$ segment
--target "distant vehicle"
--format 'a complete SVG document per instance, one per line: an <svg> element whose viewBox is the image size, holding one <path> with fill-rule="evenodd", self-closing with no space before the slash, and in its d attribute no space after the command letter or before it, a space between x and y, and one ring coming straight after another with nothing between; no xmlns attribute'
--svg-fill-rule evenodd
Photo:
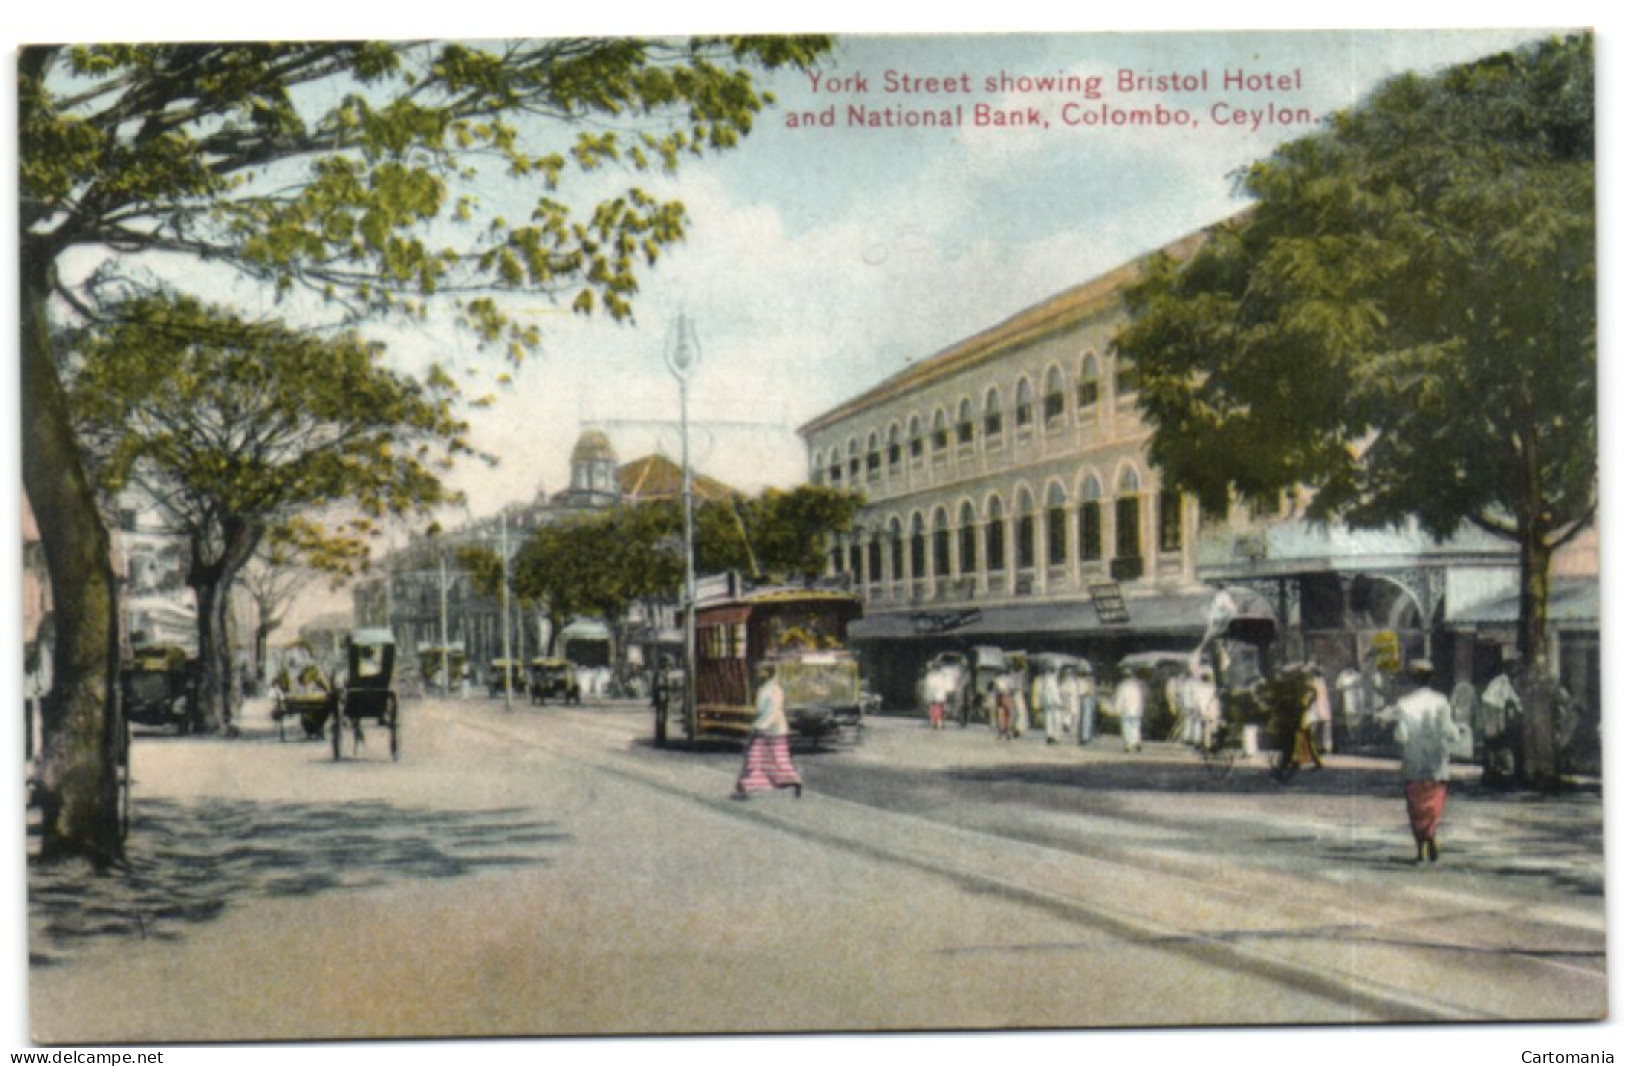
<svg viewBox="0 0 1625 1066"><path fill-rule="evenodd" d="M1149 738L1167 738L1173 729L1176 718L1176 708L1170 706L1167 697L1167 684L1170 679L1191 674L1194 650L1169 649L1138 652L1127 656L1117 662L1118 679L1133 673L1146 682L1148 698L1144 722L1145 735Z"/></svg>
<svg viewBox="0 0 1625 1066"><path fill-rule="evenodd" d="M574 665L566 659L539 657L532 660L530 666L529 694L532 704L544 704L548 698L555 698L569 704L580 704L581 692L576 676Z"/></svg>
<svg viewBox="0 0 1625 1066"><path fill-rule="evenodd" d="M457 688L467 674L467 654L461 643L444 647L419 645L417 651L420 675L428 681L430 690L447 696Z"/></svg>
<svg viewBox="0 0 1625 1066"><path fill-rule="evenodd" d="M730 593L699 605L695 612L696 636L695 705L688 709L675 700L687 737L712 736L746 738L753 724L761 666L775 665L785 693L786 713L793 735L817 743L832 741L857 743L862 729L862 687L857 660L847 645L848 625L862 614L862 600L848 591L798 588L768 588ZM664 734L664 724L656 721L656 739Z"/></svg>
<svg viewBox="0 0 1625 1066"><path fill-rule="evenodd" d="M320 739L336 706L337 694L333 682L323 671L312 648L302 641L289 646L282 654L282 667L273 681L271 717L277 726L279 738L286 741L286 724L289 719L297 719L306 739Z"/></svg>
<svg viewBox="0 0 1625 1066"><path fill-rule="evenodd" d="M174 726L182 736L191 730L195 712L197 664L180 645L155 644L133 648L131 659L122 666L120 674L123 713L125 721L156 726Z"/></svg>
<svg viewBox="0 0 1625 1066"><path fill-rule="evenodd" d="M524 666L519 660L500 658L491 660L487 677L488 692L491 697L501 696L510 691L514 694L523 695L527 688Z"/></svg>
<svg viewBox="0 0 1625 1066"><path fill-rule="evenodd" d="M388 731L390 757L398 761L400 749L400 724L399 701L391 686L396 661L396 644L392 633L387 629L365 628L354 630L346 640L346 671L337 699L332 731L332 747L335 760L341 759L343 735L348 729L352 738L352 755L359 754L364 742L362 722L371 719Z"/></svg>
<svg viewBox="0 0 1625 1066"><path fill-rule="evenodd" d="M996 680L1009 666L1004 650L993 646L975 646L970 649L968 660L969 676L959 708L959 723L964 728L974 721L990 725L994 721L994 685Z"/></svg>

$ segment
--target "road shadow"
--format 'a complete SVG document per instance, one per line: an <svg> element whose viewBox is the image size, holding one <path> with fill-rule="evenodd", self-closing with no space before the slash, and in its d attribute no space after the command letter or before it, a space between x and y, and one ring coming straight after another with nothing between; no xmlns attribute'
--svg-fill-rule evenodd
<svg viewBox="0 0 1625 1066"><path fill-rule="evenodd" d="M1006 783L1090 791L1222 794L1247 795L1296 793L1300 794L1392 796L1398 787L1392 769L1342 768L1329 765L1320 770L1302 768L1285 783L1275 778L1263 762L1236 763L1226 775L1217 775L1199 762L1182 763L1136 759L1130 755L1111 762L1087 763L1035 763L953 769L947 772L950 778L964 782L990 784Z"/></svg>
<svg viewBox="0 0 1625 1066"><path fill-rule="evenodd" d="M340 804L214 801L205 806L149 798L132 820L125 866L99 874L79 861L44 862L31 857L28 864L30 965L48 965L68 959L77 945L104 938L177 939L187 927L216 919L232 905L259 899L312 899L325 893L374 888L399 882L466 877L490 869L543 865L573 838L521 808L462 811L405 807L373 801Z"/></svg>

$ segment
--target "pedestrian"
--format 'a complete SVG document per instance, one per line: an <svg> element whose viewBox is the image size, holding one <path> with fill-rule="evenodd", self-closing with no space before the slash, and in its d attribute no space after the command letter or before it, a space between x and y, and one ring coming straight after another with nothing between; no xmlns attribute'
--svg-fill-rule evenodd
<svg viewBox="0 0 1625 1066"><path fill-rule="evenodd" d="M1217 729L1221 709L1211 666L1202 665L1190 686L1190 700L1198 722L1198 745L1205 749L1211 746Z"/></svg>
<svg viewBox="0 0 1625 1066"><path fill-rule="evenodd" d="M1484 784L1503 787L1521 781L1521 737L1522 705L1517 683L1521 680L1518 660L1512 656L1506 656L1503 671L1485 689L1480 698L1481 728L1483 741L1482 778Z"/></svg>
<svg viewBox="0 0 1625 1066"><path fill-rule="evenodd" d="M1313 697L1312 712L1314 738L1321 754L1330 754L1333 750L1334 742L1333 714L1330 696L1322 668L1316 663L1310 663L1308 669L1308 680Z"/></svg>
<svg viewBox="0 0 1625 1066"><path fill-rule="evenodd" d="M1091 669L1087 664L1083 664L1076 679L1077 701L1076 723L1078 743L1083 746L1091 743L1095 732L1098 703L1096 683Z"/></svg>
<svg viewBox="0 0 1625 1066"><path fill-rule="evenodd" d="M1458 734L1449 701L1441 694L1428 687L1433 675L1432 662L1421 658L1412 663L1410 672L1415 688L1399 700L1395 738L1401 749L1401 775L1404 783L1408 816L1417 848L1415 862L1436 862L1439 854L1436 837L1448 793L1450 749Z"/></svg>
<svg viewBox="0 0 1625 1066"><path fill-rule="evenodd" d="M1118 717L1125 752L1138 752L1142 750L1141 728L1146 702L1146 686L1135 674L1129 672L1117 685L1113 695L1113 703Z"/></svg>
<svg viewBox="0 0 1625 1066"><path fill-rule="evenodd" d="M946 668L938 666L928 670L924 680L924 695L928 705L929 725L934 731L944 728L946 705L949 683Z"/></svg>
<svg viewBox="0 0 1625 1066"><path fill-rule="evenodd" d="M1022 659L1019 666L1013 667L1011 694L1012 704L1011 739L1017 739L1027 731L1030 725L1030 706L1028 698L1027 669L1026 659Z"/></svg>
<svg viewBox="0 0 1625 1066"><path fill-rule="evenodd" d="M1306 667L1299 673L1288 676L1287 681L1295 683L1293 697L1300 708L1297 718L1297 728L1293 743L1292 759L1299 765L1306 761L1310 762L1315 770L1323 769L1317 734L1319 729L1317 697L1313 684L1312 667Z"/></svg>
<svg viewBox="0 0 1625 1066"><path fill-rule="evenodd" d="M797 799L802 795L802 781L791 759L784 692L775 667L770 664L763 667L756 702L756 717L752 725L742 768L733 797L737 800L747 800L751 793L778 788L793 788Z"/></svg>
<svg viewBox="0 0 1625 1066"><path fill-rule="evenodd" d="M1081 697L1077 667L1069 663L1063 666L1058 673L1057 684L1062 707L1060 730L1060 735L1069 737L1076 735Z"/></svg>
<svg viewBox="0 0 1625 1066"><path fill-rule="evenodd" d="M1059 744L1065 728L1065 704L1062 695L1058 670L1054 664L1047 664L1040 675L1037 688L1039 710L1043 717L1047 745Z"/></svg>
<svg viewBox="0 0 1625 1066"><path fill-rule="evenodd" d="M1453 718L1460 734L1457 744L1452 751L1453 756L1468 761L1474 760L1477 748L1476 730L1481 717L1477 690L1469 680L1461 680L1453 688L1450 696Z"/></svg>
<svg viewBox="0 0 1625 1066"><path fill-rule="evenodd" d="M1013 728L1014 706L1013 698L1016 681L1012 672L1007 668L1000 672L994 682L995 722L997 739L1014 739Z"/></svg>
<svg viewBox="0 0 1625 1066"><path fill-rule="evenodd" d="M1370 683L1364 672L1354 666L1349 666L1338 675L1336 682L1345 737L1345 747L1365 744L1371 716L1375 709L1375 702Z"/></svg>

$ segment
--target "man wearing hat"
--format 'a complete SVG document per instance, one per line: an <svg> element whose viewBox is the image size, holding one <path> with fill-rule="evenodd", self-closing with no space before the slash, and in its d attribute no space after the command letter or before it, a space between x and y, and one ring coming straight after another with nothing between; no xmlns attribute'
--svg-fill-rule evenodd
<svg viewBox="0 0 1625 1066"><path fill-rule="evenodd" d="M1450 749L1460 735L1448 699L1428 686L1434 672L1431 661L1419 659L1412 663L1409 672L1415 688L1397 702L1398 719L1394 736L1401 749L1401 774L1405 789L1407 810L1417 849L1416 862L1438 860L1436 833L1444 809L1448 789Z"/></svg>

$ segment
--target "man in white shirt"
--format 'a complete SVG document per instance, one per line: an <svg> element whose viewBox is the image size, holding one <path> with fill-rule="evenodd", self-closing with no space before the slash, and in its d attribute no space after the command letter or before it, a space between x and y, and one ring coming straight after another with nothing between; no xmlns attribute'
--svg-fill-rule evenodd
<svg viewBox="0 0 1625 1066"><path fill-rule="evenodd" d="M1398 718L1394 736L1401 749L1401 776L1405 786L1407 810L1417 848L1416 862L1438 860L1436 833L1445 805L1448 790L1450 750L1458 735L1449 699L1427 686L1433 675L1432 664L1426 660L1416 660L1409 671L1416 687L1397 702Z"/></svg>
<svg viewBox="0 0 1625 1066"><path fill-rule="evenodd" d="M1132 673L1128 673L1118 684L1113 695L1113 706L1118 716L1125 752L1138 752L1142 750L1141 728L1146 700L1146 691L1144 683Z"/></svg>

